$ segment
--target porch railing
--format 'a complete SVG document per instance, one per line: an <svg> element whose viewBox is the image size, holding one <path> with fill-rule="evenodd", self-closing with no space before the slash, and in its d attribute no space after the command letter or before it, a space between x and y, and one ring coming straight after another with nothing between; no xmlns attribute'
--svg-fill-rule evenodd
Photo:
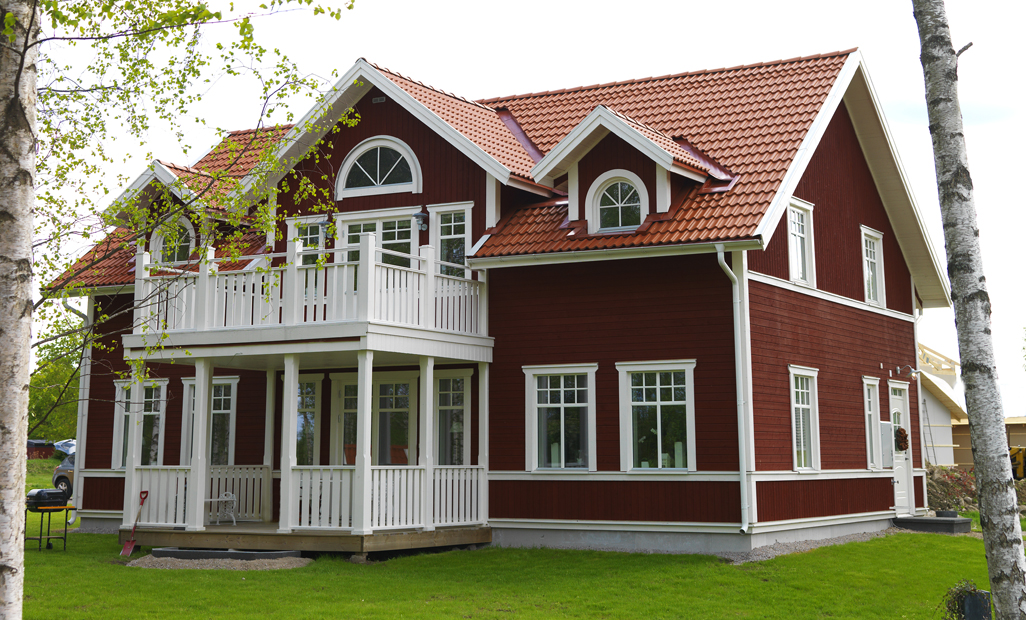
<svg viewBox="0 0 1026 620"><path fill-rule="evenodd" d="M484 482L484 469L478 466L436 466L433 475L433 521L436 526L464 525L482 523L481 502L481 493Z"/></svg>
<svg viewBox="0 0 1026 620"><path fill-rule="evenodd" d="M353 466L299 466L292 469L292 488L291 509L296 518L297 528L351 528L352 506Z"/></svg>
<svg viewBox="0 0 1026 620"><path fill-rule="evenodd" d="M424 245L418 256L375 247L373 233L362 237L358 261L349 261L358 255L350 248L303 251L290 242L290 252L251 257L253 267L229 271L218 270L225 259L205 258L197 264L175 265L148 262L149 253L139 252L135 260L146 267L137 271L136 283L137 309L136 334L217 329L239 329L369 320L469 335L487 335L487 291L483 277L467 267L435 260L433 249ZM317 259L317 264L303 264L306 257Z"/></svg>
<svg viewBox="0 0 1026 620"><path fill-rule="evenodd" d="M236 520L251 521L270 521L272 508L271 467L262 465L249 465L245 466L210 466L208 499L214 499L229 491L236 496L235 516ZM211 502L207 511L208 522L215 519L219 508L218 504Z"/></svg>
<svg viewBox="0 0 1026 620"><path fill-rule="evenodd" d="M147 526L184 526L186 517L186 493L188 481L190 477L190 467L170 466L146 466L136 468L135 473L139 478L139 489L148 492L146 500L143 504L139 517L139 524ZM136 510L138 498L133 498L132 510Z"/></svg>
<svg viewBox="0 0 1026 620"><path fill-rule="evenodd" d="M371 470L371 528L376 529L391 529L423 527L422 508L425 470L421 467L397 466L373 466Z"/></svg>

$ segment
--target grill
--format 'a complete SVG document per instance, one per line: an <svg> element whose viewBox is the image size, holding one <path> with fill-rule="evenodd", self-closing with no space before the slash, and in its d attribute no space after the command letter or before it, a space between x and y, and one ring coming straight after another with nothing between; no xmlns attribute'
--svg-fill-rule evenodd
<svg viewBox="0 0 1026 620"><path fill-rule="evenodd" d="M34 489L29 492L26 498L26 507L29 511L38 512L44 508L65 507L68 503L68 498L63 491L56 489Z"/></svg>

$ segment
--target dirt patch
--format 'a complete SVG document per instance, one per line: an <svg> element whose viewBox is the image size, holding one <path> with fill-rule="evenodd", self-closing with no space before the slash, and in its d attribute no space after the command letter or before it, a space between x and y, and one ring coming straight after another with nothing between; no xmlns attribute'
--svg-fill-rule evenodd
<svg viewBox="0 0 1026 620"><path fill-rule="evenodd" d="M275 570L300 568L309 565L314 560L307 558L297 558L296 557L273 559L247 560L219 559L187 560L172 558L157 558L151 555L147 555L126 564L131 567L162 569L192 569L237 570L241 571L256 570Z"/></svg>

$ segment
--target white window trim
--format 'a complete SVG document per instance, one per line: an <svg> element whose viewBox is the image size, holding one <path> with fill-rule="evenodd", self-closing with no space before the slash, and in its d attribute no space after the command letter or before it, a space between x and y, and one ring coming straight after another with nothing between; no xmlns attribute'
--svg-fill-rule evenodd
<svg viewBox="0 0 1026 620"><path fill-rule="evenodd" d="M126 469L120 460L123 455L124 439L124 430L123 417L126 413L124 406L124 390L132 386L135 381L129 380L115 380L115 397L113 439L111 459L111 469L118 470ZM161 386L161 407L159 428L158 464L164 464L164 451L168 396L167 391L169 379L154 378L143 381L143 387ZM143 413L139 411L139 423L141 424ZM132 428L130 423L128 432L132 432ZM133 447L129 445L129 451Z"/></svg>
<svg viewBox="0 0 1026 620"><path fill-rule="evenodd" d="M863 225L861 231L859 248L863 274L863 289L864 301L868 304L882 307L886 307L886 289L884 276L885 272L884 265L883 233ZM866 286L866 282L869 275L865 257L865 240L869 238L877 242L877 249L876 271L878 300L870 300Z"/></svg>
<svg viewBox="0 0 1026 620"><path fill-rule="evenodd" d="M438 386L439 379L447 379L460 378L464 379L464 439L463 460L464 466L470 466L471 462L472 417L471 396L471 380L473 373L473 369L457 369L453 370L434 370L435 383L434 390L434 421L437 427L440 421L438 398L439 391ZM439 456L441 452L440 439L438 429L435 429L434 433L435 451L434 451L436 463L440 461Z"/></svg>
<svg viewBox="0 0 1026 620"><path fill-rule="evenodd" d="M890 380L888 382L888 399L889 415L893 426L893 413L895 409L894 403L895 399L891 393L891 389L899 389L904 390L904 394L902 403L904 418L901 427L905 429L909 436L910 446L908 450L908 457L911 463L912 446L911 443L912 432L911 425L911 415L909 397L909 382Z"/></svg>
<svg viewBox="0 0 1026 620"><path fill-rule="evenodd" d="M421 206L412 206L339 214L335 214L335 220L337 235L336 250L352 251L358 249L358 244L352 245L348 243L348 225L355 224L375 223L375 247L379 248L383 247L383 237L381 223L387 221L409 220L411 224L411 257L419 257L419 231L414 217L415 213L421 212ZM469 245L467 250L469 254Z"/></svg>
<svg viewBox="0 0 1026 620"><path fill-rule="evenodd" d="M880 399L879 385L880 379L876 377L862 376L863 390L864 418L866 422L867 439L866 443L867 457L867 469L878 470L883 468L883 448L881 444L880 425L881 420L880 413ZM867 390L870 386L876 390L875 410L870 411L867 396Z"/></svg>
<svg viewBox="0 0 1026 620"><path fill-rule="evenodd" d="M687 403L686 420L687 442L687 457L686 472L693 472L697 470L696 461L696 446L694 384L694 369L697 363L696 359L649 361L635 362L623 362L615 364L619 374L620 471L634 471L650 474L663 472L680 474L682 469L663 469L659 468L633 469L633 438L631 388L629 374L634 372L684 371L686 375L686 397Z"/></svg>
<svg viewBox="0 0 1026 620"><path fill-rule="evenodd" d="M422 192L423 179L422 170L418 160L413 151L406 143L394 137L381 135L366 139L354 147L343 161L336 178L335 191L335 201L341 201L345 198L407 192L418 194ZM396 150L405 157L410 166L413 181L409 183L361 188L345 189L344 185L350 169L358 158L370 149L383 146Z"/></svg>
<svg viewBox="0 0 1026 620"><path fill-rule="evenodd" d="M791 454L794 471L803 472L817 472L821 469L820 450L818 390L818 369L814 368L795 365L788 365L789 377L788 386L790 407L789 416L791 428L792 448ZM811 427L810 431L812 458L812 467L799 467L797 461L797 445L796 430L794 421L795 399L795 393L794 380L796 376L811 377L812 397L810 421Z"/></svg>
<svg viewBox="0 0 1026 620"><path fill-rule="evenodd" d="M173 261L167 262L163 261L163 254L165 238L160 226L151 235L150 249L151 257L151 262L168 265L189 263L188 259L184 261ZM189 254L190 256L197 250L197 233L193 224L186 216L179 216L176 221L177 225L183 227L186 231L189 237Z"/></svg>
<svg viewBox="0 0 1026 620"><path fill-rule="evenodd" d="M525 415L526 425L525 434L526 446L525 466L527 472L550 471L563 474L576 472L587 473L581 468L538 468L538 424L536 394L537 376L556 374L586 374L588 378L588 401L587 405L588 433L588 463L587 472L597 471L596 410L595 398L596 394L595 376L598 366L597 362L589 364L522 366L525 377Z"/></svg>
<svg viewBox="0 0 1026 620"><path fill-rule="evenodd" d="M813 204L793 196L788 209L787 228L790 279L793 283L814 288L816 287L815 240L813 221ZM803 279L798 276L794 267L794 257L790 256L791 246L790 215L791 210L802 212L805 216L806 223L805 246L807 262L806 266L807 278Z"/></svg>
<svg viewBox="0 0 1026 620"><path fill-rule="evenodd" d="M600 229L598 201L606 187L617 181L625 181L634 185L638 193L641 204L640 222L643 223L649 214L649 199L647 187L638 175L625 169L612 169L598 176L588 189L585 199L585 215L587 219L589 233L604 232L630 232L638 228L633 226L604 229Z"/></svg>
<svg viewBox="0 0 1026 620"><path fill-rule="evenodd" d="M379 408L377 404L377 388L382 383L391 383L408 382L410 386L410 406L408 462L410 467L418 466L419 452L418 448L419 430L419 392L417 385L420 375L418 371L386 371L372 373L372 391L371 404L372 408L371 427L373 465L377 467L377 462L380 457L378 446L379 436L377 430L379 423ZM340 464L342 457L338 453L338 445L341 440L338 433L341 428L341 421L337 416L344 414L341 392L348 385L359 385L358 373L353 372L331 373L332 389L339 400L332 410L336 421L332 426L331 437L331 448L336 465ZM315 434L319 443L320 429L318 419L318 426ZM440 371L435 371L436 377Z"/></svg>
<svg viewBox="0 0 1026 620"><path fill-rule="evenodd" d="M194 411L194 401L195 377L182 378L183 389L181 426L182 430L180 462L183 466L191 462L192 423ZM215 376L211 385L232 385L229 430L230 435L228 461L228 466L235 466L236 420L239 376ZM209 464L209 455L213 412L211 407L208 411L208 422L206 434L207 455ZM213 396L213 389L210 393L212 402Z"/></svg>
<svg viewBox="0 0 1026 620"><path fill-rule="evenodd" d="M469 256L473 247L472 238L472 211L474 203L469 201L465 202L431 205L427 205L430 221L430 239L436 250L436 259L441 260L441 215L449 213L465 213L465 256Z"/></svg>

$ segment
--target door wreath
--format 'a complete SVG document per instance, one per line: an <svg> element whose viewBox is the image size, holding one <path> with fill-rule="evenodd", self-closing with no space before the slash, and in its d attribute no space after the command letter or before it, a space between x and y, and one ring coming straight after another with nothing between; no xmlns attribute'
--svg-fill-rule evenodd
<svg viewBox="0 0 1026 620"><path fill-rule="evenodd" d="M909 447L909 439L907 431L902 427L898 427L895 431L895 446L898 451L906 451Z"/></svg>

